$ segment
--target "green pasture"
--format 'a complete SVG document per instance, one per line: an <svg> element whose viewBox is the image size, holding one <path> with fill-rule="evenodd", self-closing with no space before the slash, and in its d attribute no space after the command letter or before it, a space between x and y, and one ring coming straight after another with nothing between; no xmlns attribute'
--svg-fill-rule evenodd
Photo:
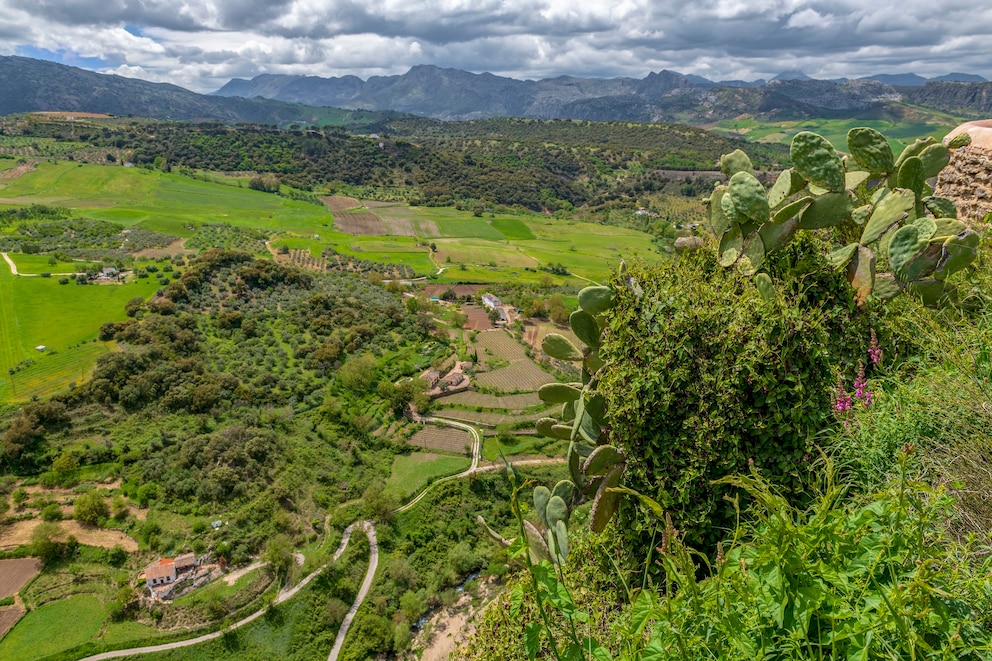
<svg viewBox="0 0 992 661"><path fill-rule="evenodd" d="M98 264L84 261L71 261L67 262L59 261L54 265L49 262L49 255L14 253L9 253L9 257L15 264L20 274L39 274L47 272L52 274L65 273L73 273L83 271L88 267L95 266L103 266ZM0 264L0 268L7 268L7 264Z"/></svg>
<svg viewBox="0 0 992 661"><path fill-rule="evenodd" d="M898 153L906 146L919 138L931 136L938 140L942 138L961 121L948 115L934 113L927 111L927 121L902 122L874 119L823 119L819 118L796 121L764 122L749 118L728 120L718 123L713 129L720 132L742 134L752 141L789 144L794 135L802 131L813 131L825 137L839 150L846 151L846 134L851 128L868 126L880 131L887 137L894 151Z"/></svg>
<svg viewBox="0 0 992 661"><path fill-rule="evenodd" d="M11 205L46 204L69 207L79 215L179 236L190 236L198 224L225 223L237 226L312 234L326 229L332 220L329 212L322 207L224 183L209 182L154 170L68 163L41 163L35 170L10 181L0 180L0 203Z"/></svg>
<svg viewBox="0 0 992 661"><path fill-rule="evenodd" d="M108 615L105 605L95 596L88 594L79 594L43 605L27 614L16 624L0 642L0 658L23 661L41 658L97 639Z"/></svg>
<svg viewBox="0 0 992 661"><path fill-rule="evenodd" d="M515 435L516 442L512 444L501 443L496 436L484 437L481 456L486 460L496 462L501 460L500 453L504 456L509 457L523 455L554 456L564 456L567 449L565 442L534 435Z"/></svg>
<svg viewBox="0 0 992 661"><path fill-rule="evenodd" d="M12 169L17 166L17 159L9 158L0 158L0 172Z"/></svg>
<svg viewBox="0 0 992 661"><path fill-rule="evenodd" d="M95 342L102 323L126 319L124 305L130 298L151 296L159 285L151 279L141 280L122 285L59 285L57 278L14 277L4 263L0 269L0 399L23 399L51 393L84 376L92 369L98 356L108 351L111 344ZM32 365L11 375L8 370L29 357L36 362ZM47 346L46 352L39 352L34 348L40 345Z"/></svg>
<svg viewBox="0 0 992 661"><path fill-rule="evenodd" d="M536 238L527 225L517 218L494 218L490 223L493 229L499 232L508 240L530 240Z"/></svg>
<svg viewBox="0 0 992 661"><path fill-rule="evenodd" d="M401 498L417 493L431 481L438 478L458 473L468 468L471 462L466 456L439 456L435 453L413 452L408 455L398 455L394 457L391 473L386 483L386 490Z"/></svg>

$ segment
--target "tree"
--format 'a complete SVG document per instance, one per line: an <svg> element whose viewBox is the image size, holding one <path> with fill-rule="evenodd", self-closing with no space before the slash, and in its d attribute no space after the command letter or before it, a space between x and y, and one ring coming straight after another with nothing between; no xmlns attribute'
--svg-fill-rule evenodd
<svg viewBox="0 0 992 661"><path fill-rule="evenodd" d="M62 541L65 532L54 522L43 522L32 531L30 539L30 553L41 559L43 563L47 564L59 558L67 551L68 543ZM70 537L68 541L75 542L74 538Z"/></svg>
<svg viewBox="0 0 992 661"><path fill-rule="evenodd" d="M368 354L364 354L361 356L347 361L337 372L339 378L345 387L358 393L367 392L375 382L377 367L377 363L374 357Z"/></svg>
<svg viewBox="0 0 992 661"><path fill-rule="evenodd" d="M468 320L468 316L464 313L456 311L451 314L451 324L453 328L462 328Z"/></svg>
<svg viewBox="0 0 992 661"><path fill-rule="evenodd" d="M493 308L489 310L488 317L491 323L496 324L501 318L500 312L497 308Z"/></svg>
<svg viewBox="0 0 992 661"><path fill-rule="evenodd" d="M77 497L74 505L73 516L79 522L90 525L97 525L102 519L106 519L109 515L109 508L104 498L97 491L90 491Z"/></svg>
<svg viewBox="0 0 992 661"><path fill-rule="evenodd" d="M294 562L292 545L288 536L284 534L278 534L269 540L262 558L269 563L270 570L278 576L287 576Z"/></svg>

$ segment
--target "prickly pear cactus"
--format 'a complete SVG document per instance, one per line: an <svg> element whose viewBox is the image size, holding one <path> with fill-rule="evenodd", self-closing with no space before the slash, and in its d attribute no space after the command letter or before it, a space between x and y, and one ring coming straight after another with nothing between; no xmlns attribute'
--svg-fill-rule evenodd
<svg viewBox="0 0 992 661"><path fill-rule="evenodd" d="M738 151L721 159L721 169L730 177L727 186L717 186L710 199L710 226L718 241L718 263L754 277L764 296L768 296L769 284L759 273L764 258L788 245L798 230L816 230L840 226L848 233L862 227L860 240L833 251L828 258L835 268L846 272L860 306L872 297L888 300L906 291L919 297L928 305L942 305L955 301L955 287L946 278L976 261L981 237L956 220L957 213L952 201L934 196L927 180L935 177L948 162L953 149L966 145L966 141L952 141L947 147L930 137L908 145L896 159L885 136L870 127L850 129L846 143L850 156L842 156L824 137L805 131L794 136L790 152L794 167L783 172L767 192L743 153Z"/></svg>

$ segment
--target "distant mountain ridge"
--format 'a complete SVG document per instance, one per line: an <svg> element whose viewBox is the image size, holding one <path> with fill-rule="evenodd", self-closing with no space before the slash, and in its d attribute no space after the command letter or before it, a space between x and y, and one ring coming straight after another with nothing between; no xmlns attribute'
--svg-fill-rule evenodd
<svg viewBox="0 0 992 661"><path fill-rule="evenodd" d="M280 125L321 123L328 117L361 110L404 113L444 120L466 120L497 117L607 121L672 122L701 125L747 115L770 121L815 118L889 118L902 116L906 108L893 105L905 101L970 117L992 113L992 82L969 82L981 77L952 73L942 78L961 79L967 82L930 81L914 86L921 78L912 74L888 74L853 80L815 80L798 71L783 72L770 81L715 81L671 71L653 72L641 79L625 77L608 79L565 76L540 80L518 80L487 73L479 74L427 65L415 66L403 75L372 77L365 81L353 75L335 78L265 74L250 80L234 79L212 95L198 94L174 85L98 73L48 61L13 56L0 58L0 115L43 110L90 112L149 117L157 119L263 123Z"/></svg>
<svg viewBox="0 0 992 661"><path fill-rule="evenodd" d="M330 78L264 74L250 80L234 79L213 94L220 96L260 97L310 105L373 110L392 110L447 120L464 120L504 116L544 119L562 118L604 120L706 122L757 111L780 119L864 110L883 103L901 100L913 88L926 86L930 81L915 74L885 74L853 80L815 80L800 71L785 71L769 81L714 81L702 77L664 70L639 79L626 77L607 79L564 76L539 80L519 80L487 73L478 74L430 65L419 65L400 75L372 77L365 81L353 76ZM967 74L948 74L940 79L980 83L985 79Z"/></svg>

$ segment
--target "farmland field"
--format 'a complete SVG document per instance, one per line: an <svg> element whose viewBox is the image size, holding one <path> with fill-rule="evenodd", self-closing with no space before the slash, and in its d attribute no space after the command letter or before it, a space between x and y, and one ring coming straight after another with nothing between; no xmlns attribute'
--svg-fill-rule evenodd
<svg viewBox="0 0 992 661"><path fill-rule="evenodd" d="M335 212L359 208L361 206L361 202L355 198L344 196L335 195L321 198L321 201L327 206L330 211Z"/></svg>
<svg viewBox="0 0 992 661"><path fill-rule="evenodd" d="M408 455L398 455L394 457L391 475L386 484L386 490L393 493L401 498L420 491L433 479L455 474L468 468L471 462L466 456L444 456L433 453L415 452Z"/></svg>
<svg viewBox="0 0 992 661"><path fill-rule="evenodd" d="M159 285L150 279L140 280L123 285L59 285L55 278L14 277L4 262L0 267L0 399L24 399L50 393L83 376L93 367L98 356L110 350L112 344L95 342L99 328L104 322L125 319L124 304L132 297L148 298ZM34 347L45 344L47 350L39 353ZM15 367L14 375L8 372Z"/></svg>
<svg viewBox="0 0 992 661"><path fill-rule="evenodd" d="M521 360L526 360L527 358L523 347L504 331L500 330L495 331L481 332L476 336L475 343L479 348L492 353L495 357L510 361Z"/></svg>
<svg viewBox="0 0 992 661"><path fill-rule="evenodd" d="M513 414L490 411L479 412L448 408L437 409L434 413L438 416L480 425L492 427L501 423L508 422L513 423L525 421L535 421L541 418L559 414L561 410L561 405L550 409L530 414Z"/></svg>
<svg viewBox="0 0 992 661"><path fill-rule="evenodd" d="M343 211L334 214L334 227L337 231L357 235L387 235L388 231L384 222L375 214L365 211Z"/></svg>
<svg viewBox="0 0 992 661"><path fill-rule="evenodd" d="M0 560L0 599L17 594L41 569L41 561L34 558L22 558L20 559L12 559Z"/></svg>
<svg viewBox="0 0 992 661"><path fill-rule="evenodd" d="M425 425L412 436L408 442L411 446L426 449L431 449L462 454L466 447L471 447L472 439L470 433L464 430L445 426Z"/></svg>
<svg viewBox="0 0 992 661"><path fill-rule="evenodd" d="M237 186L197 180L174 174L145 169L63 163L40 163L36 169L12 180L0 179L0 205L48 204L68 207L80 215L183 237L192 235L196 227L203 224L224 224L312 234L326 229L332 218L325 208Z"/></svg>
<svg viewBox="0 0 992 661"><path fill-rule="evenodd" d="M525 393L513 395L499 396L469 391L463 391L439 398L435 401L441 406L456 405L478 407L493 409L518 410L540 405L542 403L536 393Z"/></svg>
<svg viewBox="0 0 992 661"><path fill-rule="evenodd" d="M508 366L489 372L478 373L474 378L479 385L504 393L524 392L537 390L540 386L554 381L555 379L530 360L523 360L512 363Z"/></svg>
<svg viewBox="0 0 992 661"><path fill-rule="evenodd" d="M97 597L87 594L79 594L41 606L22 619L0 642L0 658L27 661L40 658L81 644L96 638L107 617L106 608Z"/></svg>
<svg viewBox="0 0 992 661"><path fill-rule="evenodd" d="M918 138L930 136L940 140L952 129L960 123L960 119L929 110L922 112L918 122L897 122L874 119L808 119L797 121L763 122L748 118L741 118L723 121L712 127L716 131L741 134L754 141L789 144L793 136L800 131L813 131L828 139L837 149L846 150L846 135L851 128L867 126L880 131L885 135L896 154Z"/></svg>

